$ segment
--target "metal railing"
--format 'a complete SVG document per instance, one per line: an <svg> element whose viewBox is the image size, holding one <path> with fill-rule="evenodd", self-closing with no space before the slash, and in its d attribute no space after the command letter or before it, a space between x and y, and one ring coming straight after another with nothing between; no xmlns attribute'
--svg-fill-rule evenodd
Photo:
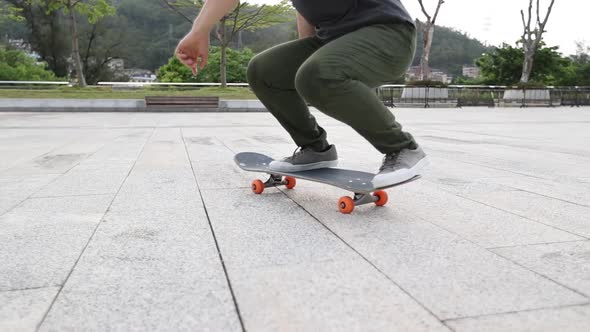
<svg viewBox="0 0 590 332"><path fill-rule="evenodd" d="M155 82L99 82L98 85L101 86L109 86L113 87L120 86L141 87L154 86L164 86L168 87L175 86L201 87L221 86L221 83L177 83ZM250 85L247 83L227 83L227 86L247 87Z"/></svg>
<svg viewBox="0 0 590 332"><path fill-rule="evenodd" d="M547 107L566 106L590 106L590 87L548 87L544 89L522 89L503 86L473 86L451 85L446 88L428 87L419 87L403 85L385 85L377 88L377 93L386 106L393 107L413 106L424 107L460 107L479 106L494 107L513 106L520 107L543 106Z"/></svg>
<svg viewBox="0 0 590 332"><path fill-rule="evenodd" d="M89 86L89 88L96 87L106 88L110 87L114 89L122 88L143 88L147 87L162 88L180 87L181 88L191 88L214 87L221 86L221 83L172 83L150 82L100 82L94 86ZM70 82L60 81L0 81L0 89L49 89L63 87L73 87ZM248 87L249 83L227 83L227 86L236 87Z"/></svg>
<svg viewBox="0 0 590 332"><path fill-rule="evenodd" d="M551 90L552 99L559 100L559 105L564 106L580 107L581 106L590 106L590 87L561 87Z"/></svg>
<svg viewBox="0 0 590 332"><path fill-rule="evenodd" d="M58 88L64 86L69 86L71 83L64 81L0 81L0 89L22 89L24 88L33 90L36 89L49 89Z"/></svg>

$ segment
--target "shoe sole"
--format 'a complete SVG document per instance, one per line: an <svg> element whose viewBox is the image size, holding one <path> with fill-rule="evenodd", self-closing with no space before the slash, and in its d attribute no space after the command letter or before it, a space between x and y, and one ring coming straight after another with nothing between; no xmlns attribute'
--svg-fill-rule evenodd
<svg viewBox="0 0 590 332"><path fill-rule="evenodd" d="M274 161L269 164L269 168L271 171L284 172L298 172L317 169L326 168L330 168L337 167L339 161L335 160L336 161L326 161L308 164L302 165L295 165L279 161Z"/></svg>
<svg viewBox="0 0 590 332"><path fill-rule="evenodd" d="M405 182L421 174L424 168L428 167L430 164L428 157L424 157L413 167L409 169L405 169L390 173L375 176L372 182L375 188L382 188Z"/></svg>

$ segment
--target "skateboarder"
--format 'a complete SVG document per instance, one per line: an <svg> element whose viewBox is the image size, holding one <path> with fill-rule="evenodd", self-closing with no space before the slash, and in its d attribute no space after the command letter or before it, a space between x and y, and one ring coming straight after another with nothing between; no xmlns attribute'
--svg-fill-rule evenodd
<svg viewBox="0 0 590 332"><path fill-rule="evenodd" d="M299 147L292 155L269 165L273 170L290 172L337 166L338 157L335 146L328 143L326 130L319 126L306 105L312 105L322 112L350 126L366 139L385 156L378 174L373 181L375 186L380 187L405 181L419 174L427 162L426 155L409 133L403 131L391 112L379 99L374 92L374 88L403 76L413 59L416 45L416 29L412 19L399 0L292 0L297 12L297 23L299 39L273 47L255 56L250 62L247 73L249 84L255 94L288 132ZM237 5L237 0L208 0L204 5L191 30L179 44L176 53L179 59L197 74L197 67L203 68L207 62L209 47L209 33L217 22Z"/></svg>

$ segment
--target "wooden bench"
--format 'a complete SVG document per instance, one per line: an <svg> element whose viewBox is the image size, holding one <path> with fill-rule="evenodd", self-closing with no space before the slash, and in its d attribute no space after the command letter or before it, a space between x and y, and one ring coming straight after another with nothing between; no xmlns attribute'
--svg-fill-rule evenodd
<svg viewBox="0 0 590 332"><path fill-rule="evenodd" d="M146 110L151 111L217 111L219 107L219 97L202 97L180 96L145 96Z"/></svg>

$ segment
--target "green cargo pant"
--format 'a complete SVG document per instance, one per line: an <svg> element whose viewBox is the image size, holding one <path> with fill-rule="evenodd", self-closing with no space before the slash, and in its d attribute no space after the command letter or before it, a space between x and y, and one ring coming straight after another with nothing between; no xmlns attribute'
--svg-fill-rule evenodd
<svg viewBox="0 0 590 332"><path fill-rule="evenodd" d="M309 147L320 151L328 147L327 135L324 129L319 126L309 110L307 104L314 106L322 112L350 126L366 139L378 150L384 154L396 152L406 148L415 148L417 145L410 134L402 131L402 127L395 119L392 113L375 94L374 89L384 83L393 81L404 75L414 56L416 45L416 33L414 27L408 24L389 24L385 25L374 25L362 28L329 42L324 42L316 37L312 37L288 42L271 48L255 56L250 62L247 73L249 83L253 91L265 106L289 133L299 147Z"/></svg>

